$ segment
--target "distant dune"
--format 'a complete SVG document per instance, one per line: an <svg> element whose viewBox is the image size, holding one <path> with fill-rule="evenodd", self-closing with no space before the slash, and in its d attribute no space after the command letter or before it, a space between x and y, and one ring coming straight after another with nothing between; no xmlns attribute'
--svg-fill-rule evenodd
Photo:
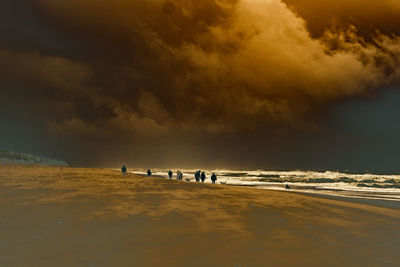
<svg viewBox="0 0 400 267"><path fill-rule="evenodd" d="M4 150L0 150L0 164L12 164L33 165L54 166L70 166L66 162L58 160L51 159L27 154L17 153L11 152Z"/></svg>

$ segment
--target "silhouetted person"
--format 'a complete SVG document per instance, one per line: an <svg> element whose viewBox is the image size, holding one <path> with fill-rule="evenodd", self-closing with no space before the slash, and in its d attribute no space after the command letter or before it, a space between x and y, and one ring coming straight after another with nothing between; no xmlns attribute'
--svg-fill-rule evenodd
<svg viewBox="0 0 400 267"><path fill-rule="evenodd" d="M150 176L152 175L152 173L150 169L147 170L147 175Z"/></svg>
<svg viewBox="0 0 400 267"><path fill-rule="evenodd" d="M169 170L168 173L169 179L172 179L172 176L173 174L171 170Z"/></svg>
<svg viewBox="0 0 400 267"><path fill-rule="evenodd" d="M206 176L204 170L201 174L201 180L203 184L204 182L206 178Z"/></svg>
<svg viewBox="0 0 400 267"><path fill-rule="evenodd" d="M182 180L183 176L182 172L179 170L177 172L177 180L180 181Z"/></svg>
<svg viewBox="0 0 400 267"><path fill-rule="evenodd" d="M127 171L127 168L124 164L121 169L122 175L125 175Z"/></svg>
<svg viewBox="0 0 400 267"><path fill-rule="evenodd" d="M217 177L215 173L213 173L211 177L212 183L215 184L215 182L217 179Z"/></svg>
<svg viewBox="0 0 400 267"><path fill-rule="evenodd" d="M201 170L195 172L195 178L196 182L200 182L200 171Z"/></svg>
<svg viewBox="0 0 400 267"><path fill-rule="evenodd" d="M290 189L290 187L287 183L285 187L286 189Z"/></svg>

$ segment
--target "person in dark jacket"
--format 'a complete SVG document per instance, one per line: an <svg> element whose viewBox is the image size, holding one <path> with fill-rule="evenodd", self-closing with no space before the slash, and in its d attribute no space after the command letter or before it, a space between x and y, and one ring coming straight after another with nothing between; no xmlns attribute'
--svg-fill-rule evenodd
<svg viewBox="0 0 400 267"><path fill-rule="evenodd" d="M286 189L290 189L290 187L287 183L285 187Z"/></svg>
<svg viewBox="0 0 400 267"><path fill-rule="evenodd" d="M204 171L201 173L201 181L203 184L206 178L206 175Z"/></svg>
<svg viewBox="0 0 400 267"><path fill-rule="evenodd" d="M213 173L211 177L212 183L215 184L215 182L217 179L217 177L215 173Z"/></svg>
<svg viewBox="0 0 400 267"><path fill-rule="evenodd" d="M171 170L169 170L168 173L169 179L172 179L172 176L173 174Z"/></svg>
<svg viewBox="0 0 400 267"><path fill-rule="evenodd" d="M122 175L125 175L127 171L127 168L124 164L121 169Z"/></svg>
<svg viewBox="0 0 400 267"><path fill-rule="evenodd" d="M147 175L150 176L152 175L152 173L150 169L147 170Z"/></svg>
<svg viewBox="0 0 400 267"><path fill-rule="evenodd" d="M198 170L200 171L196 171L195 174L195 178L196 182L200 182L200 172L202 171Z"/></svg>

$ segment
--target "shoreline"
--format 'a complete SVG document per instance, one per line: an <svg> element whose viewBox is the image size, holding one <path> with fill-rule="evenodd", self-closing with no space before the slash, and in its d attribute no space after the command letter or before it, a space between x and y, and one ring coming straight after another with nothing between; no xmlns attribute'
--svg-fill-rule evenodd
<svg viewBox="0 0 400 267"><path fill-rule="evenodd" d="M396 201L381 199L371 199L354 196L350 197L343 196L337 195L332 195L315 192L294 191L288 190L278 190L263 188L257 188L257 185L231 185L227 184L228 186L232 186L247 187L261 190L274 191L291 193L295 194L299 194L313 197L322 198L341 201L355 203L364 204L378 207L389 208L400 210L400 202Z"/></svg>
<svg viewBox="0 0 400 267"><path fill-rule="evenodd" d="M328 199L341 201L369 205L377 207L389 208L393 209L400 210L400 203L399 201L395 201L380 199L371 199L356 197L349 197L334 195L327 195L318 193L298 192L290 192L293 193L303 194L305 195L318 197Z"/></svg>
<svg viewBox="0 0 400 267"><path fill-rule="evenodd" d="M227 186L243 188L250 188L259 190L263 190L277 192L284 192L288 193L299 194L314 197L328 199L347 202L362 204L369 205L377 207L389 208L393 209L400 210L400 202L396 201L381 199L371 199L354 196L353 197L349 197L337 195L330 195L317 192L309 192L290 190L278 190L266 188L261 188L257 185L250 185L242 184L244 185L236 184L221 184L217 183L216 185L221 186ZM149 177L146 175L142 175L134 174L142 178L156 178L169 180L168 177L164 177L159 175L153 175ZM191 179L191 181L181 181L181 182L199 184L203 183L197 183L193 181L195 179ZM176 180L175 178L171 180ZM204 184L209 184L208 182Z"/></svg>

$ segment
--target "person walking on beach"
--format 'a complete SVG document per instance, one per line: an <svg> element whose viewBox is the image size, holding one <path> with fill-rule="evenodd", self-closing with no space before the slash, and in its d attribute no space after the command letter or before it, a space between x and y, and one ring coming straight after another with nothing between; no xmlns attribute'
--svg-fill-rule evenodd
<svg viewBox="0 0 400 267"><path fill-rule="evenodd" d="M211 177L212 183L213 184L215 184L215 182L217 179L217 177L215 173L213 173Z"/></svg>
<svg viewBox="0 0 400 267"><path fill-rule="evenodd" d="M150 169L147 170L147 175L150 176L152 175L152 173Z"/></svg>
<svg viewBox="0 0 400 267"><path fill-rule="evenodd" d="M121 169L122 175L125 175L127 171L127 168L124 164Z"/></svg>
<svg viewBox="0 0 400 267"><path fill-rule="evenodd" d="M172 179L172 176L173 174L171 170L169 170L168 173L169 179Z"/></svg>
<svg viewBox="0 0 400 267"><path fill-rule="evenodd" d="M204 170L201 174L201 182L204 183L204 182L206 178L206 177Z"/></svg>
<svg viewBox="0 0 400 267"><path fill-rule="evenodd" d="M202 171L198 170L200 171L196 171L195 174L195 178L196 182L200 182L200 172Z"/></svg>
<svg viewBox="0 0 400 267"><path fill-rule="evenodd" d="M180 181L182 180L183 175L181 171L179 169L177 172L177 180Z"/></svg>

